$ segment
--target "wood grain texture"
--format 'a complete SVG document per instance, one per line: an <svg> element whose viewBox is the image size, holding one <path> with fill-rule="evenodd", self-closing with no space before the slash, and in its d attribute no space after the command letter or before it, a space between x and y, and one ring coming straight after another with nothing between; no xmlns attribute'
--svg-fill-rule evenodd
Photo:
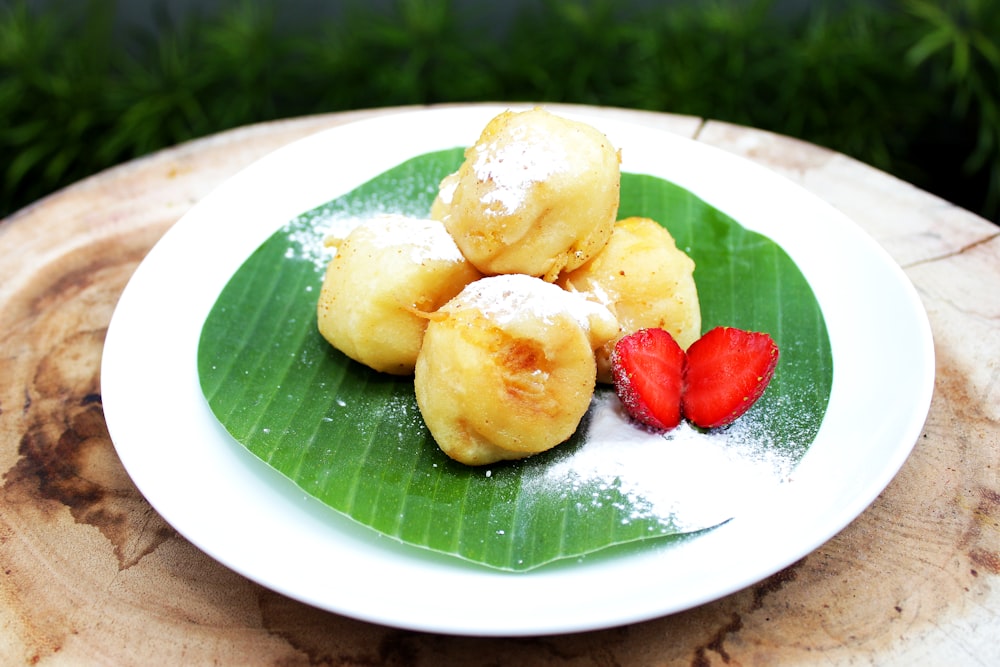
<svg viewBox="0 0 1000 667"><path fill-rule="evenodd" d="M825 149L764 132L687 117L607 109L602 113L679 133L745 156L791 178L846 213L882 244L913 281L927 309L935 338L937 378L930 414L915 450L895 479L866 512L828 543L785 570L743 591L684 613L616 629L573 635L504 640L439 636L386 628L323 612L276 594L224 568L178 535L140 496L115 455L102 415L99 371L103 338L117 298L135 267L163 232L199 199L237 170L272 150L310 133L386 110L311 117L247 127L166 150L89 178L0 222L0 566L0 664L495 665L1000 664L1000 449L1000 235L996 226L896 179Z"/></svg>

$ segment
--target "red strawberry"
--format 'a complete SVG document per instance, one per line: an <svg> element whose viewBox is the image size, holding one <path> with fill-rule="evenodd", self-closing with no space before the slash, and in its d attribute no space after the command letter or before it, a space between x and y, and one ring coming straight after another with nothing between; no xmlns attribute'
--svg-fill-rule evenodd
<svg viewBox="0 0 1000 667"><path fill-rule="evenodd" d="M764 392L774 373L779 355L778 348L770 335L727 327L718 327L709 331L689 346L686 355L682 408L685 418L701 428L713 428L725 426L744 414Z"/></svg>
<svg viewBox="0 0 1000 667"><path fill-rule="evenodd" d="M667 331L656 327L637 331L622 338L616 343L612 356L612 377L616 391L628 413L639 422L655 429L670 430L679 424L681 417L681 395L683 383L684 351Z"/></svg>

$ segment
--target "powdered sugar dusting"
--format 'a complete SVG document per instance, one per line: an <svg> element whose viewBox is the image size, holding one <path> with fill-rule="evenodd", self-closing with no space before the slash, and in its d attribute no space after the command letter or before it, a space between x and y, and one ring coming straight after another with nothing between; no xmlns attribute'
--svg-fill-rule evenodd
<svg viewBox="0 0 1000 667"><path fill-rule="evenodd" d="M356 227L372 217L369 215L359 215L343 214L318 220L297 219L285 227L290 244L285 253L286 259L297 259L311 262L316 273L324 273L336 249L327 245L326 240L331 237L344 238Z"/></svg>
<svg viewBox="0 0 1000 667"><path fill-rule="evenodd" d="M366 240L376 249L402 248L409 251L411 261L418 264L428 261L463 262L464 257L452 237L440 221L412 218L401 215L383 215L361 223L367 234Z"/></svg>
<svg viewBox="0 0 1000 667"><path fill-rule="evenodd" d="M537 319L551 325L558 317L569 315L586 330L590 330L592 318L614 322L614 318L606 307L589 300L579 294L568 292L557 286L535 277L519 274L505 274L480 279L468 285L446 308L476 308L486 317L500 326Z"/></svg>
<svg viewBox="0 0 1000 667"><path fill-rule="evenodd" d="M429 201L438 192L438 183L432 180L424 184L417 184L413 179L402 177L395 185L362 197L349 197L337 199L298 215L283 226L280 231L290 242L285 254L286 259L310 262L318 275L324 273L330 260L335 253L335 249L326 244L326 238L344 238L357 226L382 215L406 214L416 219L427 214L424 206L416 203L422 200ZM424 194L420 197L416 196L421 190Z"/></svg>
<svg viewBox="0 0 1000 667"><path fill-rule="evenodd" d="M472 168L479 182L492 184L492 188L482 195L482 203L490 207L496 204L504 214L512 214L522 205L531 186L564 169L568 159L566 152L558 142L546 141L540 128L535 128L530 134L526 125L512 126L503 139L476 145L477 156Z"/></svg>
<svg viewBox="0 0 1000 667"><path fill-rule="evenodd" d="M464 257L451 236L441 222L397 214L376 211L367 215L339 215L320 220L311 221L309 226L298 224L289 224L286 229L290 244L285 253L285 258L311 261L318 273L323 273L337 249L328 241L347 238L356 228L363 226L368 230L368 241L376 248L403 248L409 250L412 262L438 261L459 262L464 261Z"/></svg>
<svg viewBox="0 0 1000 667"><path fill-rule="evenodd" d="M590 488L615 490L629 500L631 514L626 520L655 519L672 531L687 532L713 527L733 518L757 495L789 480L795 461L763 439L749 415L724 430L704 434L684 423L666 434L653 433L637 426L629 420L616 396L609 393L595 397L583 444L547 465L538 467L522 482L529 493L549 494Z"/></svg>

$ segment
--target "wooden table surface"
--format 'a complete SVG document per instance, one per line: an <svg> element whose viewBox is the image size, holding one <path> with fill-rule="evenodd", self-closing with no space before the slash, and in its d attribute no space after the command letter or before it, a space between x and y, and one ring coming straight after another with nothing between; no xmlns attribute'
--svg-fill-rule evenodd
<svg viewBox="0 0 1000 667"><path fill-rule="evenodd" d="M930 413L913 453L890 485L860 517L818 550L764 582L693 610L629 626L572 635L514 639L449 637L381 627L311 608L262 587L226 569L183 539L144 501L121 466L103 420L99 371L103 339L117 299L133 270L160 236L197 201L233 173L279 146L319 130L398 108L307 117L246 127L178 146L98 174L24 209L0 224L0 663L13 664L519 665L740 665L755 664L1000 665L1000 340L1000 227L841 154L774 134L690 117L611 109L589 110L671 131L737 153L783 174L846 213L882 245L913 281L927 310L935 339L937 380Z"/></svg>

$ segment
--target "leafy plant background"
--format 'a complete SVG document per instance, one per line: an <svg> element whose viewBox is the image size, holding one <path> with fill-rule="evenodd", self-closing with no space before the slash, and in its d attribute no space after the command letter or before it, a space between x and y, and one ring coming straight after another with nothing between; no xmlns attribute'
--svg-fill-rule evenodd
<svg viewBox="0 0 1000 667"><path fill-rule="evenodd" d="M0 0L0 218L49 193L101 169L176 143L248 123L354 108L464 101L526 101L588 103L690 114L763 128L831 147L884 170L1000 223L1000 3L993 0L820 0L792 3L775 0L676 0L672 2L597 0L543 0L505 4L480 3L451 0L330 1L316 14L317 3L233 0L178 14L167 1L152 5L152 22L128 20L124 0L50 1Z"/></svg>

